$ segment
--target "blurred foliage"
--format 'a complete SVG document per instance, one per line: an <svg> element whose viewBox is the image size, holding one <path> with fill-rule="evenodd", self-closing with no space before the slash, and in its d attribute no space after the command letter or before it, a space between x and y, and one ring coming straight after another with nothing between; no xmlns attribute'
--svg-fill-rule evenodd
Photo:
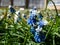
<svg viewBox="0 0 60 45"><path fill-rule="evenodd" d="M60 16L57 15L57 12L55 10L49 10L49 9L46 9L46 10L41 10L41 12L44 17L45 18L49 21L49 25L46 26L43 28L42 32L44 32L46 34L46 39L45 42L37 43L34 41L33 36L30 32L30 26L29 25L28 26L26 20L22 18L22 20L19 22L15 24L13 19L13 15L12 18L10 18L9 19L7 18L7 14L8 14L8 9L1 9L1 11L0 11L0 17L1 15L4 15L4 17L0 20L0 45L60 45ZM29 15L29 11L28 10L26 10L24 12L23 11L20 11L22 15L22 12L26 14ZM4 10L3 12L2 10ZM58 11L60 13L60 11ZM14 14L13 14L14 15Z"/></svg>
<svg viewBox="0 0 60 45"><path fill-rule="evenodd" d="M30 26L29 25L28 26L26 20L22 18L22 20L19 22L18 23L14 24L14 22L13 22L13 17L12 18L10 18L8 20L7 15L8 13L7 13L7 9L6 9L3 14L4 14L4 16L2 20L0 20L0 45L60 45L60 30L59 29L60 29L60 16L58 16L56 17L56 12L54 10L46 10L47 11L43 10L41 12L45 18L46 17L47 20L49 21L49 25L48 26L46 26L43 28L43 32L46 34L46 39L45 42L38 43L34 42L33 35L30 33ZM50 18L50 16L53 16L53 18ZM27 12L26 12L27 13ZM53 12L53 13L52 13ZM56 17L56 18L55 17Z"/></svg>

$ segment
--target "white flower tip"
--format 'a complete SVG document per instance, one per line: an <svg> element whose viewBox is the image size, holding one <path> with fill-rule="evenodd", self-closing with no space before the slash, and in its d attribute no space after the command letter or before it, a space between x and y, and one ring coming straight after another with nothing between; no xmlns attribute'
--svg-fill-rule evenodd
<svg viewBox="0 0 60 45"><path fill-rule="evenodd" d="M40 11L36 12L39 13L40 13Z"/></svg>
<svg viewBox="0 0 60 45"><path fill-rule="evenodd" d="M23 18L25 14L22 14L22 16Z"/></svg>
<svg viewBox="0 0 60 45"><path fill-rule="evenodd" d="M10 16L10 14L7 14L7 16Z"/></svg>
<svg viewBox="0 0 60 45"><path fill-rule="evenodd" d="M44 25L47 25L48 23L48 21L46 20L44 20Z"/></svg>
<svg viewBox="0 0 60 45"><path fill-rule="evenodd" d="M36 27L36 31L39 32L43 29L41 28L39 28L39 25L37 29Z"/></svg>
<svg viewBox="0 0 60 45"><path fill-rule="evenodd" d="M12 6L10 4L8 8L11 8Z"/></svg>
<svg viewBox="0 0 60 45"><path fill-rule="evenodd" d="M0 19L1 19L5 16L3 14L1 17L0 15Z"/></svg>
<svg viewBox="0 0 60 45"><path fill-rule="evenodd" d="M13 17L16 19L19 17L16 15Z"/></svg>
<svg viewBox="0 0 60 45"><path fill-rule="evenodd" d="M33 8L36 9L38 7L34 6Z"/></svg>
<svg viewBox="0 0 60 45"><path fill-rule="evenodd" d="M25 8L21 8L19 9L23 11L24 9Z"/></svg>
<svg viewBox="0 0 60 45"><path fill-rule="evenodd" d="M60 16L60 14L57 15Z"/></svg>
<svg viewBox="0 0 60 45"><path fill-rule="evenodd" d="M20 11L16 11L16 14L20 13Z"/></svg>
<svg viewBox="0 0 60 45"><path fill-rule="evenodd" d="M33 10L31 9L28 11L31 12Z"/></svg>

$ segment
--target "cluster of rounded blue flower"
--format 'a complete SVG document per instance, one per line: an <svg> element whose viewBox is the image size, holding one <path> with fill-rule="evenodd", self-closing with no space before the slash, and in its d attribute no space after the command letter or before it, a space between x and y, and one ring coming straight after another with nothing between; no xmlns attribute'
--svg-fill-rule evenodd
<svg viewBox="0 0 60 45"><path fill-rule="evenodd" d="M30 31L34 36L35 43L36 41L37 43L45 41L45 35L41 32L44 25L47 25L48 21L44 20L43 21L43 17L41 13L38 14L40 15L37 15L37 8L35 7L30 11L30 15L28 19L27 18L27 23L31 26L31 30ZM19 20L20 11L18 11L16 12L14 8L11 6L9 6L10 11L11 13L15 13L19 16L17 17L15 14L14 20L15 18L14 22L17 22L18 18ZM37 16L38 17L38 21L37 18ZM26 17L25 15L24 17ZM24 15L24 14L23 13L23 15Z"/></svg>
<svg viewBox="0 0 60 45"><path fill-rule="evenodd" d="M20 9L16 11L11 4L10 6L9 4L9 12L12 14L14 14L14 23L16 23L20 21L21 20L21 16L24 18L27 19L26 14L23 13L22 16L20 13ZM10 13L8 16L10 17Z"/></svg>
<svg viewBox="0 0 60 45"><path fill-rule="evenodd" d="M30 30L34 37L35 42L39 43L45 41L45 35L41 32L44 25L46 25L48 22L47 21L42 19L43 17L41 13L39 14L41 15L37 15L36 13L36 9L37 10L35 6L30 12L30 15L28 19L27 18L27 23L31 26L31 30ZM36 19L38 16L38 20Z"/></svg>

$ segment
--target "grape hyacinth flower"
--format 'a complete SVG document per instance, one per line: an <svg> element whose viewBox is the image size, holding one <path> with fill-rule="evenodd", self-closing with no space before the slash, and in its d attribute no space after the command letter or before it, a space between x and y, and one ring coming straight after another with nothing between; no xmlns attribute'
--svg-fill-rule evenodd
<svg viewBox="0 0 60 45"><path fill-rule="evenodd" d="M28 23L31 27L33 24L36 24L36 19L34 19L28 18L27 21L27 25Z"/></svg>
<svg viewBox="0 0 60 45"><path fill-rule="evenodd" d="M27 18L26 14L22 14L22 17L26 19L27 19Z"/></svg>
<svg viewBox="0 0 60 45"><path fill-rule="evenodd" d="M10 11L12 14L16 12L16 11L10 4L9 7Z"/></svg>
<svg viewBox="0 0 60 45"><path fill-rule="evenodd" d="M32 8L34 9L30 10L30 15L28 19L27 20L28 25L32 26L31 27L30 31L34 36L34 38L35 42L39 43L45 41L45 36L42 31L43 27L44 26L48 24L48 21L44 19L43 21L43 17L41 13L39 12L37 16L37 9L36 8ZM36 15L38 18L38 22L36 17Z"/></svg>
<svg viewBox="0 0 60 45"><path fill-rule="evenodd" d="M27 20L27 24L32 25L32 23L31 19L28 18Z"/></svg>
<svg viewBox="0 0 60 45"><path fill-rule="evenodd" d="M16 22L19 22L21 20L20 16L21 18L20 11L16 11L16 15L15 19L16 17Z"/></svg>
<svg viewBox="0 0 60 45"><path fill-rule="evenodd" d="M48 21L44 20L40 20L38 26L35 30L36 30L34 38L35 42L37 42L37 43L45 41L45 35L41 32L44 25L47 25Z"/></svg>
<svg viewBox="0 0 60 45"><path fill-rule="evenodd" d="M33 19L31 18L33 18L32 11L30 8L29 13L29 18Z"/></svg>
<svg viewBox="0 0 60 45"><path fill-rule="evenodd" d="M34 10L32 10L30 11L30 15L28 19L27 22L29 25L35 25L37 21L36 19L36 14L33 14L34 12L33 12ZM36 12L35 13L36 13Z"/></svg>
<svg viewBox="0 0 60 45"><path fill-rule="evenodd" d="M48 21L46 20L40 20L38 25L41 27L42 27L48 24Z"/></svg>
<svg viewBox="0 0 60 45"><path fill-rule="evenodd" d="M35 34L34 38L35 42L40 43L41 41L39 33L35 32Z"/></svg>
<svg viewBox="0 0 60 45"><path fill-rule="evenodd" d="M32 12L32 13L35 17L37 14L37 8L35 7L33 7Z"/></svg>
<svg viewBox="0 0 60 45"><path fill-rule="evenodd" d="M42 20L40 20L38 26L43 27L44 25L44 21Z"/></svg>
<svg viewBox="0 0 60 45"><path fill-rule="evenodd" d="M36 31L34 26L31 26L30 32L31 32L34 36Z"/></svg>
<svg viewBox="0 0 60 45"><path fill-rule="evenodd" d="M36 32L35 33L34 38L35 42L40 43L40 42L44 42L45 40L45 35L41 32L42 33Z"/></svg>
<svg viewBox="0 0 60 45"><path fill-rule="evenodd" d="M29 18L34 19L32 18L36 18L36 14L33 14L32 10L31 9Z"/></svg>
<svg viewBox="0 0 60 45"><path fill-rule="evenodd" d="M30 11L30 17L36 17L37 13L37 9L38 8L34 7L28 11Z"/></svg>

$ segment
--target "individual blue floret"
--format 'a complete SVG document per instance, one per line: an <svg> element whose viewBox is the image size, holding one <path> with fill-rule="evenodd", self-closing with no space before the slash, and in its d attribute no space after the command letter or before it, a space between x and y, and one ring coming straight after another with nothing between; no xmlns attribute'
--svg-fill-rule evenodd
<svg viewBox="0 0 60 45"><path fill-rule="evenodd" d="M40 42L44 42L45 40L45 35L42 33L35 32L35 34L34 38L35 42L40 43Z"/></svg>
<svg viewBox="0 0 60 45"><path fill-rule="evenodd" d="M24 18L27 19L26 13L25 15L24 13Z"/></svg>
<svg viewBox="0 0 60 45"><path fill-rule="evenodd" d="M35 42L40 43L41 41L40 36L36 31L35 34L34 38Z"/></svg>
<svg viewBox="0 0 60 45"><path fill-rule="evenodd" d="M11 7L10 10L11 13L15 13L16 12L14 8Z"/></svg>
<svg viewBox="0 0 60 45"><path fill-rule="evenodd" d="M32 19L34 18L34 15L31 14L29 18Z"/></svg>
<svg viewBox="0 0 60 45"><path fill-rule="evenodd" d="M36 10L37 10L37 7L34 7L31 9Z"/></svg>
<svg viewBox="0 0 60 45"><path fill-rule="evenodd" d="M46 20L40 20L38 25L41 27L42 27L48 24L48 21Z"/></svg>
<svg viewBox="0 0 60 45"><path fill-rule="evenodd" d="M27 19L27 24L32 25L32 22L30 18Z"/></svg>
<svg viewBox="0 0 60 45"><path fill-rule="evenodd" d="M11 13L15 13L16 11L10 4L9 7Z"/></svg>
<svg viewBox="0 0 60 45"><path fill-rule="evenodd" d="M38 8L34 7L30 10L30 17L31 15L36 16L37 14L37 9Z"/></svg>
<svg viewBox="0 0 60 45"><path fill-rule="evenodd" d="M45 26L44 25L44 21L42 20L40 20L38 25L41 27Z"/></svg>
<svg viewBox="0 0 60 45"><path fill-rule="evenodd" d="M22 14L22 17L26 19L27 19L27 15L26 14Z"/></svg>
<svg viewBox="0 0 60 45"><path fill-rule="evenodd" d="M36 24L36 19L33 18L33 19L28 18L27 21L28 24L31 25Z"/></svg>
<svg viewBox="0 0 60 45"><path fill-rule="evenodd" d="M35 29L32 25L30 31L34 36L36 31Z"/></svg>

